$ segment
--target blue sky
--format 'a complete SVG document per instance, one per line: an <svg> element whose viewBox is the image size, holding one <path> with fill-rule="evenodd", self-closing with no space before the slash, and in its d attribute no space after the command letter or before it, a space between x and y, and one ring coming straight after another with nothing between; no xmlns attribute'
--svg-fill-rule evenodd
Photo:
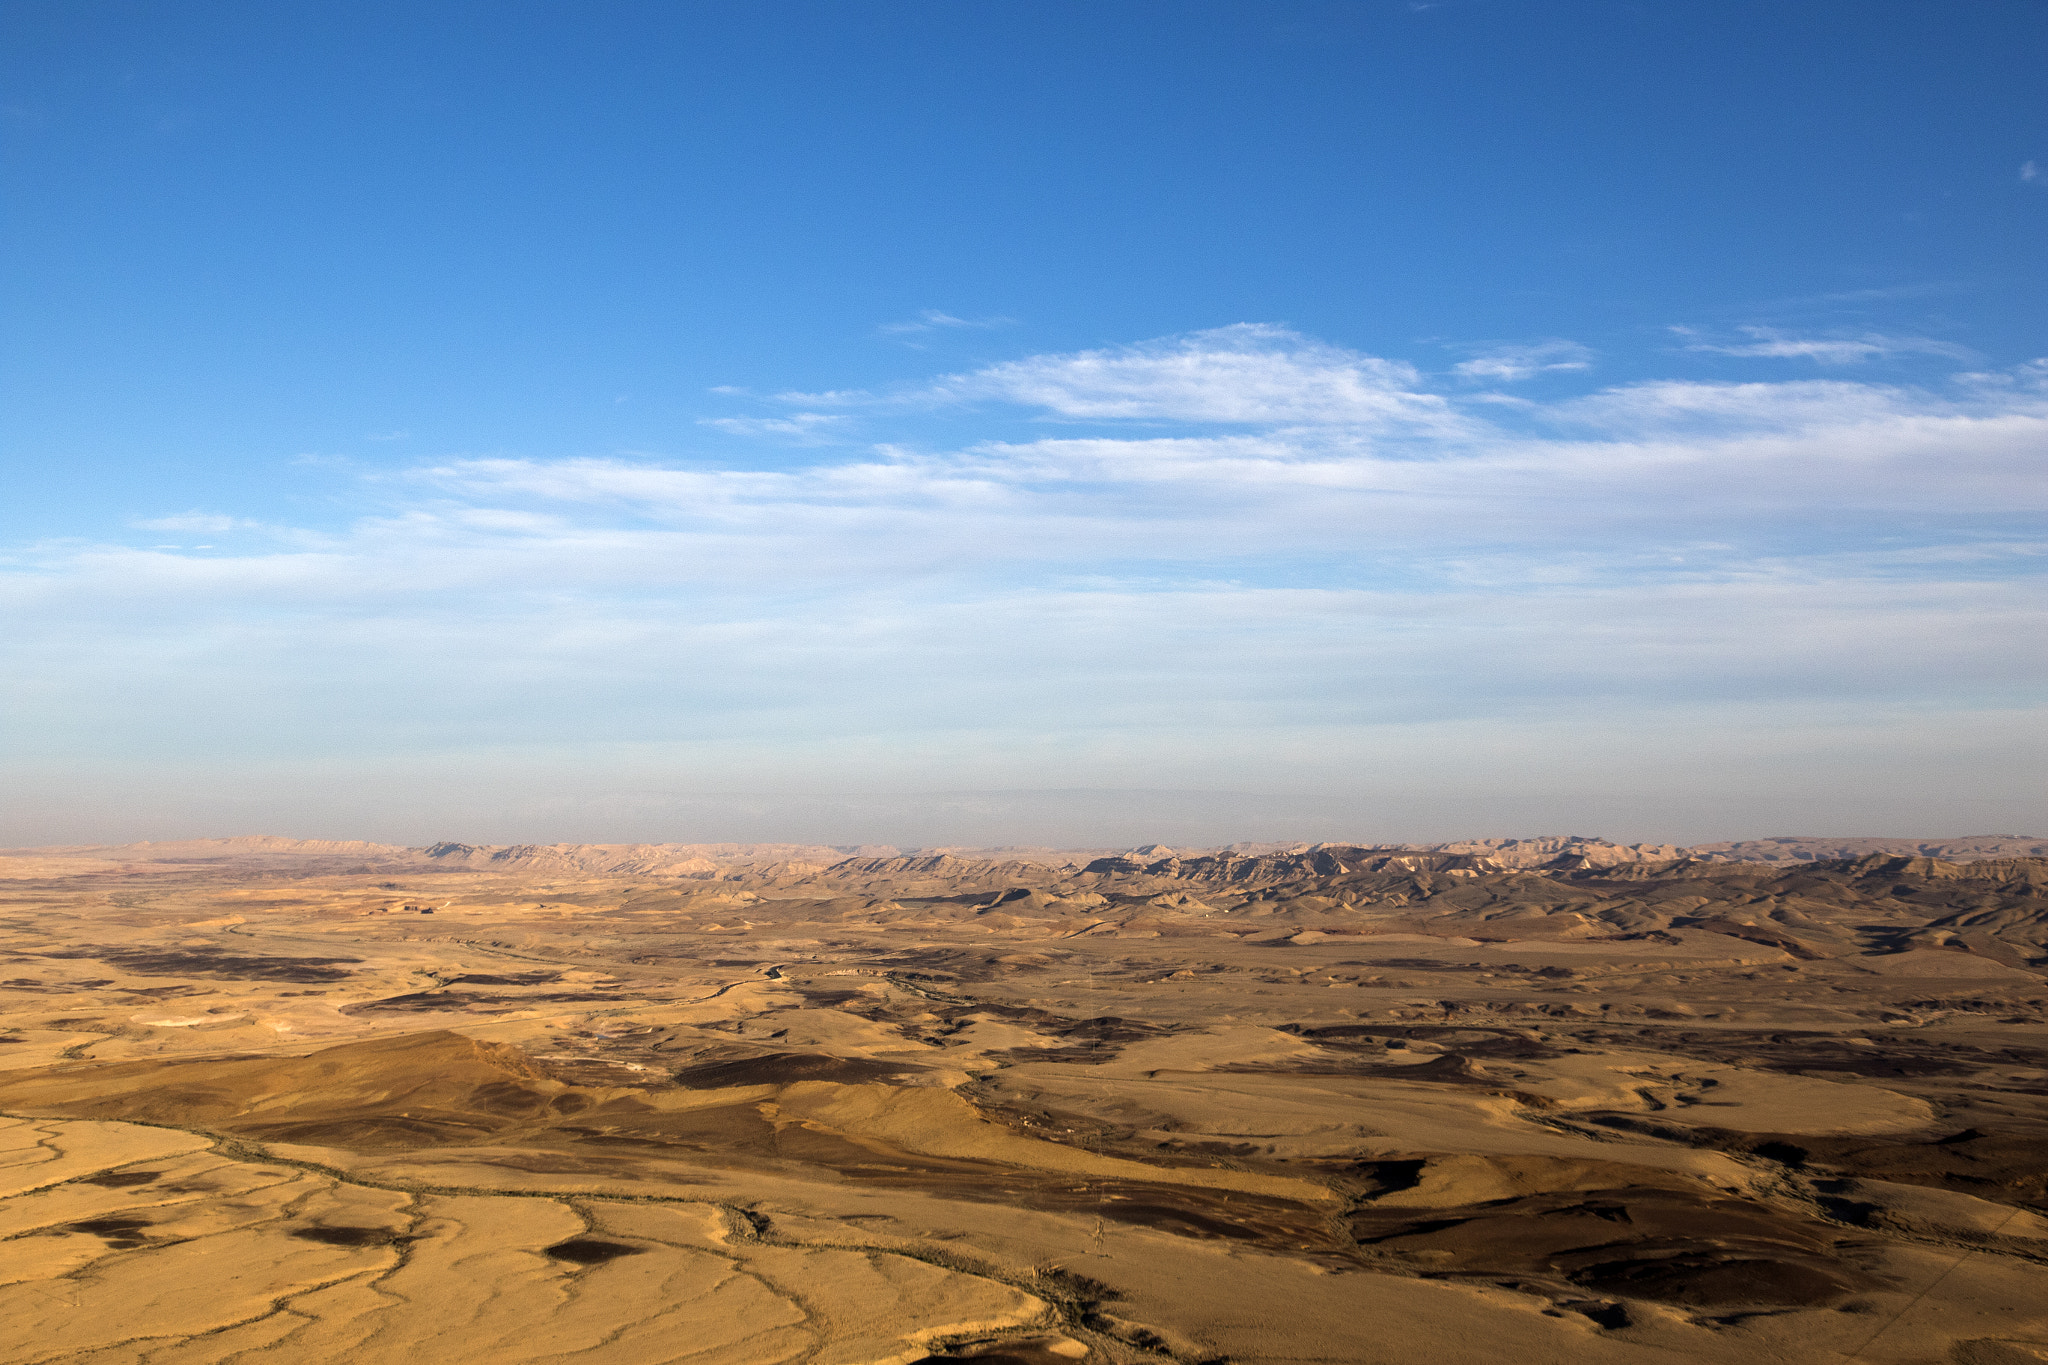
<svg viewBox="0 0 2048 1365"><path fill-rule="evenodd" d="M0 614L0 775L14 791L0 843L270 831L378 838L1140 842L1284 837L1405 839L1572 829L1630 839L2038 831L2044 820L2043 465L2048 446L2048 118L2038 3L1558 3L452 4L1 4Z"/></svg>

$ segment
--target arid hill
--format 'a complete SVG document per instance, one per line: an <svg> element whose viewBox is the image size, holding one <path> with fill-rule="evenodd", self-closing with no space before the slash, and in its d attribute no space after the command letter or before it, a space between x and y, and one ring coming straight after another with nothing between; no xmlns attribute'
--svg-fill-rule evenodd
<svg viewBox="0 0 2048 1365"><path fill-rule="evenodd" d="M2009 1365L2048 1354L2048 859L1890 852L1767 861L1564 837L1420 848L1337 845L981 853L689 845L389 846L236 840L0 855L0 1219L0 1358L41 1363L438 1361L1143 1362L1361 1360Z"/></svg>

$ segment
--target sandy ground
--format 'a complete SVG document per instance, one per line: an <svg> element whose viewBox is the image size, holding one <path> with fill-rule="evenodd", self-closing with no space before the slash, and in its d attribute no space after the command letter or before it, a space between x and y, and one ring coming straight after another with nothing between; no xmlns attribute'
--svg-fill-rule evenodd
<svg viewBox="0 0 2048 1365"><path fill-rule="evenodd" d="M757 861L712 877L673 858L647 873L360 866L340 847L141 861L94 850L0 859L0 1359L24 1362L923 1361L1731 1362L2011 1365L2048 1359L2048 860L1869 857L1788 867L1683 861L1600 868L1504 867L1460 854L1113 860L1114 867L872 858L857 870Z"/></svg>

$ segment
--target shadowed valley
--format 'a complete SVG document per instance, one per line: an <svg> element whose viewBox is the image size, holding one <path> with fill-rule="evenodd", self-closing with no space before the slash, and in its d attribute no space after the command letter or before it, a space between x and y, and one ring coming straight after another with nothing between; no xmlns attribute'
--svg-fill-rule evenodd
<svg viewBox="0 0 2048 1365"><path fill-rule="evenodd" d="M2038 841L1986 840L1846 851L1790 840L1691 851L1559 838L1406 848L1257 846L1207 852L612 846L402 849L257 840L6 854L0 1073L6 1177L6 1358L28 1361L400 1360L1064 1361L1373 1360L2015 1362L2048 1356L2048 863Z"/></svg>

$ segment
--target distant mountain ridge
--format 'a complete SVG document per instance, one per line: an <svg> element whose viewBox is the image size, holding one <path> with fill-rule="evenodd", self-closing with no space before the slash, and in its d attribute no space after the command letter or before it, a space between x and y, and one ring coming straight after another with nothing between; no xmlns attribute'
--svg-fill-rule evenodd
<svg viewBox="0 0 2048 1365"><path fill-rule="evenodd" d="M1734 861L1784 864L1854 858L1878 855L1930 857L1952 862L1968 862L1992 859L2048 857L2048 836L1978 835L1938 839L1879 838L1845 838L1786 836L1695 846L1691 855Z"/></svg>
<svg viewBox="0 0 2048 1365"><path fill-rule="evenodd" d="M419 847L357 841L254 836L0 850L0 856L20 863L85 859L164 865L242 863L339 870L457 870L567 876L638 876L706 879L841 876L959 876L971 863L987 874L1065 869L1217 882L1328 874L1340 862L1357 871L1368 860L1428 858L1434 871L1573 870L1692 860L1785 866L1877 856L1932 858L1955 863L2048 856L2048 836L1978 835L1938 838L1784 836L1696 845L1620 844L1594 836L1485 837L1428 844L1241 843L1218 848L1176 850L1156 843L1136 850L859 846L795 843L472 844L450 841Z"/></svg>

